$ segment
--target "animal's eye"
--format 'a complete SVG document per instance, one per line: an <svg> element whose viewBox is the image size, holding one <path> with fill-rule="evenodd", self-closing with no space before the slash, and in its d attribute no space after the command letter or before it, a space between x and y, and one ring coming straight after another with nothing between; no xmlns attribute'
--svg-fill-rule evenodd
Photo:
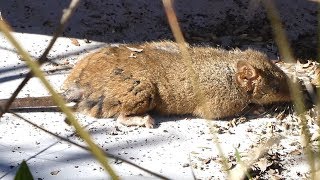
<svg viewBox="0 0 320 180"><path fill-rule="evenodd" d="M276 86L272 87L273 94L274 93L278 93L280 90L279 86Z"/></svg>
<svg viewBox="0 0 320 180"><path fill-rule="evenodd" d="M278 82L277 81L273 81L270 85L271 85L271 89L273 93L278 93L280 90L280 86Z"/></svg>

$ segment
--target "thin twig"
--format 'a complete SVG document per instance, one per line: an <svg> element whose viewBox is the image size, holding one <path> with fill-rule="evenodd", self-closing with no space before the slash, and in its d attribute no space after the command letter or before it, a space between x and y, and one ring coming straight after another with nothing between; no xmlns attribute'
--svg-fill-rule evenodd
<svg viewBox="0 0 320 180"><path fill-rule="evenodd" d="M57 39L62 33L65 28L66 24L69 20L76 9L79 3L79 0L72 0L68 8L64 10L64 12L60 21L60 23L53 35L53 37L50 42L48 46L45 50L44 52L39 59L39 64L41 65L47 61L48 61L47 56L49 53L49 52L53 46ZM24 79L19 85L8 100L3 109L4 110L0 112L0 117L6 112L7 112L14 100L22 89L33 76L32 72L30 70L27 75L26 75Z"/></svg>
<svg viewBox="0 0 320 180"><path fill-rule="evenodd" d="M285 62L289 62L290 63L294 62L294 58L290 48L289 42L284 29L281 22L280 16L275 5L273 0L264 0L263 2L266 9L269 20L273 30L274 37L280 53ZM311 171L311 179L314 179L315 175L315 161L312 150L310 146L310 141L311 135L307 124L307 120L304 114L302 113L306 110L301 89L298 85L298 83L289 82L290 93L292 97L294 104L295 111L299 114L301 129L303 133L302 135L304 140L307 144L305 149L310 167Z"/></svg>
<svg viewBox="0 0 320 180"><path fill-rule="evenodd" d="M87 143L90 148L92 152L92 154L101 164L107 172L108 172L112 179L118 179L118 177L114 171L110 166L107 159L104 155L100 148L96 145L90 137L89 133L84 130L76 119L72 112L70 108L67 107L65 102L50 84L44 75L40 68L40 66L38 62L33 60L29 55L20 45L10 32L10 30L6 24L5 22L0 21L0 28L3 32L6 37L17 50L20 55L24 58L25 62L29 67L34 75L38 78L50 93L52 97L53 100L56 104L66 116L76 130L80 137Z"/></svg>
<svg viewBox="0 0 320 180"><path fill-rule="evenodd" d="M25 118L14 112L9 110L10 113L19 118L23 120L27 123L49 134L61 140L69 143L87 151L91 151L90 152L92 151L86 146L81 145L69 139L58 135L41 127ZM158 178L164 179L168 179L168 178L164 176L151 171L140 166L134 163L120 157L106 152L102 150L100 150L104 152L105 156L106 156L109 158L121 160L121 161L131 165L141 170L154 176Z"/></svg>
<svg viewBox="0 0 320 180"><path fill-rule="evenodd" d="M193 180L197 180L196 176L195 175L194 170L192 166L191 157L189 152L189 157L188 158L190 165L190 167L192 175Z"/></svg>

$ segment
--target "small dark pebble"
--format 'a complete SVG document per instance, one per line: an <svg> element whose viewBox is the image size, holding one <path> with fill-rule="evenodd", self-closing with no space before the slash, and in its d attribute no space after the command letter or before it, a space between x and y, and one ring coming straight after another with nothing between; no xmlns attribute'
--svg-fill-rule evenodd
<svg viewBox="0 0 320 180"><path fill-rule="evenodd" d="M202 162L205 164L209 164L211 160L209 157L208 159L204 159Z"/></svg>
<svg viewBox="0 0 320 180"><path fill-rule="evenodd" d="M191 165L188 163L186 163L181 166L183 167L189 167Z"/></svg>
<svg viewBox="0 0 320 180"><path fill-rule="evenodd" d="M55 170L57 171L53 171L49 174L53 175L57 175L60 171L61 170Z"/></svg>
<svg viewBox="0 0 320 180"><path fill-rule="evenodd" d="M84 39L84 42L87 43L91 43L92 41L88 39Z"/></svg>
<svg viewBox="0 0 320 180"><path fill-rule="evenodd" d="M122 164L124 162L120 161L122 160L116 159L114 163L117 164Z"/></svg>

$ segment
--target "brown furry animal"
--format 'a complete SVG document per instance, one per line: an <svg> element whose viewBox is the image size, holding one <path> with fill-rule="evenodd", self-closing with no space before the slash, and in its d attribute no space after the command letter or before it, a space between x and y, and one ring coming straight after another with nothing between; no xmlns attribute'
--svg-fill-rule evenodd
<svg viewBox="0 0 320 180"><path fill-rule="evenodd" d="M288 90L287 77L278 67L268 61L266 55L251 49L244 51L237 50L229 51L208 47L188 47L197 81L192 80L186 60L182 58L178 45L173 42L164 41L138 44L132 44L106 47L97 52L90 54L77 63L63 85L64 96L67 100L78 102L77 110L98 118L109 117L116 117L119 122L126 125L138 125L152 128L155 122L148 113L152 111L165 115L176 114L189 114L208 119L220 118L238 115L249 103L266 104L289 101L290 97Z"/></svg>
<svg viewBox="0 0 320 180"><path fill-rule="evenodd" d="M193 87L196 83L191 80L186 61L182 58L177 44L172 42L153 42L134 45L120 45L116 47L108 47L89 55L78 63L65 82L63 88L70 99L75 99L79 102L78 109L96 117L118 117L118 121L127 125L144 125L148 127L153 127L154 121L148 114L149 110L162 114L190 114L208 119L221 118L235 115L240 112L250 103L266 104L290 100L287 83L287 77L280 69L268 61L266 55L253 50L242 51L238 50L228 51L207 47L190 47L189 51L193 64L193 68L198 78L198 87ZM199 103L195 93L196 88L200 90L204 100L203 104Z"/></svg>

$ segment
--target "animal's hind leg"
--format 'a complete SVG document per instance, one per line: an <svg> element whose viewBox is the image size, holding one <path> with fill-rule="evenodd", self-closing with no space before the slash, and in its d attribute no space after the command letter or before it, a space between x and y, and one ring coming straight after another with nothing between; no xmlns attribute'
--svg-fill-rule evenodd
<svg viewBox="0 0 320 180"><path fill-rule="evenodd" d="M91 94L86 94L81 101L78 102L77 107L77 111L79 111L89 115L97 118L101 118L102 116L102 112L103 102L105 99L106 98L102 95L98 93L93 93Z"/></svg>
<svg viewBox="0 0 320 180"><path fill-rule="evenodd" d="M124 82L112 89L108 89L105 94L106 96L103 106L103 110L104 116L116 115L118 116L117 120L118 122L127 126L136 125L141 126L145 126L152 129L154 125L154 121L147 113L152 110L155 106L156 90L154 86L150 81L146 80L142 80L130 79L128 82Z"/></svg>
<svg viewBox="0 0 320 180"><path fill-rule="evenodd" d="M152 128L154 124L154 121L147 113L152 110L155 106L156 89L152 83L148 80L144 79L142 80L138 79L134 79L130 77L130 78L121 81L117 80L111 79L110 78L106 85L95 86L84 86L80 88L78 87L73 89L69 92L69 99L75 99L78 101L78 105L77 110L98 118L114 117L118 117L118 122L127 126L134 125L144 126ZM80 95L75 98L72 95L75 94ZM80 93L72 93L73 91L78 92L82 92ZM80 89L81 91L77 90Z"/></svg>

